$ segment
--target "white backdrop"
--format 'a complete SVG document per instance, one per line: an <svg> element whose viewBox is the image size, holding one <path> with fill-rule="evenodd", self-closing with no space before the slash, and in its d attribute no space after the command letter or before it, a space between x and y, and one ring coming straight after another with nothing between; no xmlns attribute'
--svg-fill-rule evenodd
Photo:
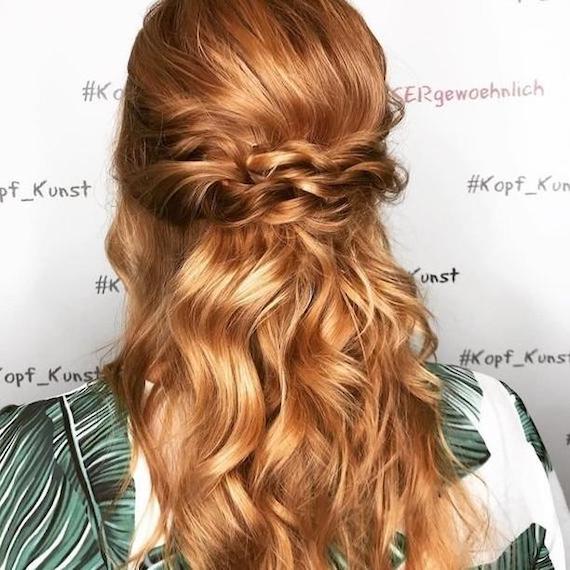
<svg viewBox="0 0 570 570"><path fill-rule="evenodd" d="M389 210L389 222L398 259L421 283L440 334L439 360L481 370L508 382L521 395L543 435L568 498L570 494L570 176L570 33L570 0L430 0L355 1L386 50L389 82L407 101L407 114L394 136L395 150L411 173L404 203ZM143 0L85 2L26 0L15 2L0 0L0 125L0 258L2 265L0 317L0 405L47 397L72 389L95 374L102 346L118 332L124 292L103 253L103 240L112 212L112 186L107 172L112 129L130 48L148 2Z"/></svg>

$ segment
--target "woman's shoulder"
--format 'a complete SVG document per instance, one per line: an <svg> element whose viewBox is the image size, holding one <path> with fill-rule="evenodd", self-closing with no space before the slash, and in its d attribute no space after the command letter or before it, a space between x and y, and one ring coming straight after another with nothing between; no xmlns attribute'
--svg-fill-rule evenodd
<svg viewBox="0 0 570 570"><path fill-rule="evenodd" d="M51 439L54 445L66 447L81 444L81 448L77 447L77 452L80 456L84 448L93 446L99 437L111 438L118 441L125 432L126 415L122 414L109 386L102 379L97 378L56 395L33 399L25 403L0 406L0 444L6 445L16 440L25 439L29 445L40 445L43 439ZM23 454L12 454L9 458L13 461L26 459Z"/></svg>
<svg viewBox="0 0 570 570"><path fill-rule="evenodd" d="M56 406L60 406L63 401L96 400L100 402L103 400L111 400L111 392L108 384L98 377L97 378L81 383L77 386L65 390L59 394L32 399L27 402L19 404L11 403L0 405L0 413L5 421L7 417L20 414L30 410L42 409L46 410Z"/></svg>
<svg viewBox="0 0 570 570"><path fill-rule="evenodd" d="M490 456L489 444L495 449L521 446L527 452L532 452L539 461L546 472L552 471L552 463L547 449L537 427L522 398L509 382L497 375L449 363L426 363L426 367L442 380L442 412L445 432L451 444L471 468L483 465Z"/></svg>
<svg viewBox="0 0 570 570"><path fill-rule="evenodd" d="M109 388L99 379L51 397L38 399L22 404L11 404L0 407L0 495L4 499L0 511L0 568L44 567L48 562L50 567L63 567L69 561L77 567L88 568L106 567L111 560L124 560L128 550L134 518L133 504L134 486L130 486L107 518L102 516L117 495L121 478L129 467L130 451L126 424L115 403Z"/></svg>
<svg viewBox="0 0 570 570"><path fill-rule="evenodd" d="M114 430L125 420L126 416L117 404L117 400L108 384L99 377L55 395L33 399L25 403L0 405L0 433L5 429L26 429L30 424L29 420L31 416L45 415L54 423L61 423L66 419L80 417L88 411L96 410L96 417L99 424L106 424Z"/></svg>
<svg viewBox="0 0 570 570"><path fill-rule="evenodd" d="M487 562L506 560L515 555L522 556L521 549L530 549L530 556L543 563L545 568L566 569L563 533L570 531L570 518L568 507L546 445L534 420L522 397L503 376L448 363L427 363L426 367L440 378L442 389L441 408L445 437L453 453L464 465L459 471L469 489L480 498L490 513L496 527L500 529L502 538L496 547L489 546L486 552Z"/></svg>

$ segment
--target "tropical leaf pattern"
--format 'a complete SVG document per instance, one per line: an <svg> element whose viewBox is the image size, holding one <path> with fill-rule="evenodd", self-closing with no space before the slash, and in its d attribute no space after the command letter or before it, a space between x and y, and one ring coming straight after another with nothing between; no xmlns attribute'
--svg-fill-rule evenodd
<svg viewBox="0 0 570 570"><path fill-rule="evenodd" d="M62 395L17 406L9 405L0 409L0 570L36 569L111 569L126 558L134 526L134 483L122 497L117 497L118 483L128 468L130 452L125 423L112 405L104 383L92 382Z"/></svg>
<svg viewBox="0 0 570 570"><path fill-rule="evenodd" d="M59 407L55 404L47 408L43 405L33 404L22 407L12 407L2 412L2 447L0 458L0 528L3 536L0 542L0 567L7 569L64 568L66 563L79 561L88 567L103 568L104 561L88 511L87 501L78 489L77 481L69 478L67 474L70 459L67 447L54 447L58 437L52 418L61 417ZM61 457L61 464L57 456L58 451Z"/></svg>
<svg viewBox="0 0 570 570"><path fill-rule="evenodd" d="M406 545L406 538L404 534L400 532L397 532L392 544L391 563L393 568L397 568L405 561Z"/></svg>
<svg viewBox="0 0 570 570"><path fill-rule="evenodd" d="M148 552L138 570L163 570L167 567L165 566L164 549L163 545L157 545ZM175 557L170 567L174 570L191 570L190 566L180 553Z"/></svg>
<svg viewBox="0 0 570 570"><path fill-rule="evenodd" d="M554 566L551 562L548 550L545 545L546 529L539 525L533 523L513 541L510 545L495 562L478 566L476 570L510 570L514 569L519 570L554 570Z"/></svg>
<svg viewBox="0 0 570 570"><path fill-rule="evenodd" d="M393 568L398 568L405 560L405 556L406 540L404 534L397 532L391 546L391 564ZM329 559L331 562L332 566L331 570L348 570L349 568L345 558L336 548L329 548Z"/></svg>
<svg viewBox="0 0 570 570"><path fill-rule="evenodd" d="M514 400L515 406L521 422L527 441L532 445L544 468L547 473L553 470L551 461L548 452L536 426L525 405L517 392L504 382L502 380L501 383L506 389Z"/></svg>
<svg viewBox="0 0 570 570"><path fill-rule="evenodd" d="M472 372L468 369L455 365L427 362L424 366L442 380L442 396L441 409L444 421L444 433L448 444L456 457L464 466L456 468L459 475L464 476L485 463L490 455L484 440L477 429L479 423L481 404L483 395L482 390Z"/></svg>
<svg viewBox="0 0 570 570"><path fill-rule="evenodd" d="M132 477L126 492L119 497L119 483L128 470L131 454L126 413L122 412L109 388L103 381L96 380L58 396L21 405L11 405L0 408L0 570L113 570L126 561L134 532L135 481ZM482 466L491 457L486 444L478 430L483 392L472 370L458 366L438 363L425 363L428 369L442 379L442 410L446 440L463 466L458 473L464 476ZM518 536L494 563L475 567L470 570L506 570L555 569L544 541L548 530L537 524L532 524ZM514 402L528 440L533 446L546 469L552 468L546 449L520 398L515 393ZM402 532L394 536L391 557L393 569L405 565L407 539ZM163 544L150 549L138 570L160 570L164 569ZM349 570L342 554L330 548L331 570ZM190 565L179 556L174 567L178 570L190 570Z"/></svg>

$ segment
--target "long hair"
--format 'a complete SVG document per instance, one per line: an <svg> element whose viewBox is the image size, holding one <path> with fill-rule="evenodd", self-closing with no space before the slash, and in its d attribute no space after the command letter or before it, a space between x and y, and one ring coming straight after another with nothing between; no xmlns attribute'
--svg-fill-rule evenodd
<svg viewBox="0 0 570 570"><path fill-rule="evenodd" d="M399 538L405 536L406 570L456 570L470 564L469 544L480 516L457 474L455 458L445 442L440 407L441 381L423 365L437 350L438 340L428 321L431 316L410 273L396 263L381 216L383 206L402 197L409 173L388 149L387 136L404 115L404 104L387 85L385 53L357 10L342 0L162 0L149 7L131 51L112 160L113 177L118 186L116 211L105 241L106 254L127 292L126 314L115 357L102 368L102 375L128 414L133 436L133 462L142 449L160 507L160 522L147 548L163 532L167 562L178 552L193 570L231 569L288 570L328 569L340 559L352 570L392 568ZM159 370L147 399L143 383Z"/></svg>

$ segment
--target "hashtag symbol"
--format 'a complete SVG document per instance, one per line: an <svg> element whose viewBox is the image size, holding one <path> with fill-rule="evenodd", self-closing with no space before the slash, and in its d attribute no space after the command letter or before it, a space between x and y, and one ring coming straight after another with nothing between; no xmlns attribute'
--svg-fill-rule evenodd
<svg viewBox="0 0 570 570"><path fill-rule="evenodd" d="M460 356L460 365L463 366L467 366L470 362L471 357L471 353L472 353L470 349L464 349Z"/></svg>
<svg viewBox="0 0 570 570"><path fill-rule="evenodd" d="M85 85L82 89L83 99L85 101L91 102L95 96L95 81L87 81Z"/></svg>
<svg viewBox="0 0 570 570"><path fill-rule="evenodd" d="M107 283L108 279L107 276L100 275L96 281L96 293L99 294L104 294L106 290L108 285Z"/></svg>
<svg viewBox="0 0 570 570"><path fill-rule="evenodd" d="M478 175L472 175L470 179L469 179L467 183L468 193L473 193L479 188L480 182L480 176Z"/></svg>

